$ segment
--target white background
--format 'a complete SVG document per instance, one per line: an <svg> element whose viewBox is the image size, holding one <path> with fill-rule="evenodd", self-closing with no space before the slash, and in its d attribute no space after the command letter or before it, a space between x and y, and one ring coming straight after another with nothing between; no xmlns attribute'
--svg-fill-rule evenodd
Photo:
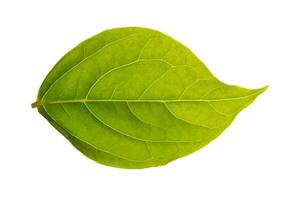
<svg viewBox="0 0 300 200"><path fill-rule="evenodd" d="M244 1L240 0L214 1L187 0L175 1L110 0L100 1L64 1L2 0L0 4L0 53L1 57L0 70L0 107L0 199L74 199L146 199L181 199L230 200L277 199L300 200L300 106L299 74L300 62L300 7L296 1L270 1L258 0ZM270 88L236 118L229 128L217 139L203 149L193 154L162 167L139 170L125 170L100 165L86 158L73 147L35 110L29 106L35 99L39 87L45 76L59 58L79 42L105 29L123 26L141 26L158 29L180 41L191 49L208 67L217 77L227 83L252 88L270 85Z"/></svg>

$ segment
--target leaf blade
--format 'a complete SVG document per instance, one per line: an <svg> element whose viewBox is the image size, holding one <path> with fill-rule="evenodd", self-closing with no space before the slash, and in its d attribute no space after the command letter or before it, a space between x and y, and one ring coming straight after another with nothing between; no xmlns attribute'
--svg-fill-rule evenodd
<svg viewBox="0 0 300 200"><path fill-rule="evenodd" d="M45 79L40 89L37 101L33 106L38 107L40 113L80 151L97 162L117 167L132 168L141 168L159 166L198 150L214 139L226 129L239 112L250 104L257 96L263 92L266 88L251 90L235 86L226 85L214 77L200 60L186 47L169 37L155 30L140 28L120 28L103 32L81 43L62 58ZM78 52L83 53L78 58L74 59ZM90 50L86 50L89 44Z"/></svg>

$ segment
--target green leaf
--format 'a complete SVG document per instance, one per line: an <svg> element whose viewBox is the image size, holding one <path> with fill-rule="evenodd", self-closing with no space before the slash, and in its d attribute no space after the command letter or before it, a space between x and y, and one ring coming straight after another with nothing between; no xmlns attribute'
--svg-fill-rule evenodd
<svg viewBox="0 0 300 200"><path fill-rule="evenodd" d="M189 49L173 39L157 31L144 28L131 27L107 30L84 41L69 52L58 62L46 77L40 88L37 100L32 106L37 107L39 112L80 151L88 157L100 163L111 166L123 168L143 168L163 165L171 161L189 154L201 148L217 137L232 121L239 112L250 104L266 87L259 89L248 89L225 84L215 78L205 66Z"/></svg>

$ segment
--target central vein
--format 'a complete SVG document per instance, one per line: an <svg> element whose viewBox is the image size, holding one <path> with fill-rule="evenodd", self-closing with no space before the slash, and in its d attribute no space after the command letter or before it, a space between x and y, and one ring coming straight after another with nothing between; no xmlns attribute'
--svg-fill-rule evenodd
<svg viewBox="0 0 300 200"><path fill-rule="evenodd" d="M168 99L163 100L159 99L85 99L67 100L47 101L37 101L31 104L32 108L39 107L51 104L56 104L75 103L86 103L101 102L105 103L105 102L134 103L166 103L195 102L213 102L226 101L243 99L248 98L257 94L258 93L253 93L251 94L246 96L234 97L227 98L213 99Z"/></svg>

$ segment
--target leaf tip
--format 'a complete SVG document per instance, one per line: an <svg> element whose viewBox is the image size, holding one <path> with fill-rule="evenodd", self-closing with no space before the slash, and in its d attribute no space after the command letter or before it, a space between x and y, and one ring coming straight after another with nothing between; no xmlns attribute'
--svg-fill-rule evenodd
<svg viewBox="0 0 300 200"><path fill-rule="evenodd" d="M253 90L253 95L256 97L263 93L267 90L269 86L267 85L260 88L256 89Z"/></svg>
<svg viewBox="0 0 300 200"><path fill-rule="evenodd" d="M257 93L258 95L261 94L269 88L269 85L265 85L267 86L262 87L258 89L257 88Z"/></svg>

